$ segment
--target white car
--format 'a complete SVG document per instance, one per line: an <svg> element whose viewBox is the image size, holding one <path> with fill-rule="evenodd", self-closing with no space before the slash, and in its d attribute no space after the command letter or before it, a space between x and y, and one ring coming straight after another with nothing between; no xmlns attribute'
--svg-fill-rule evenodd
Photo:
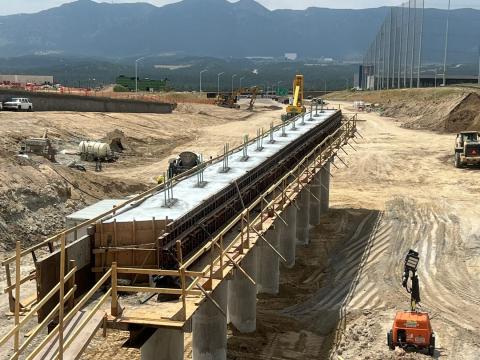
<svg viewBox="0 0 480 360"><path fill-rule="evenodd" d="M33 105L31 101L27 98L13 98L3 103L3 107L5 110L26 111L33 111Z"/></svg>

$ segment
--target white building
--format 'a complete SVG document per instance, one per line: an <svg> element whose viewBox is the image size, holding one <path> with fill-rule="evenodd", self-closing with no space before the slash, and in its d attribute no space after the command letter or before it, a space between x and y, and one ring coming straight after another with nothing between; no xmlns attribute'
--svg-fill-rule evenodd
<svg viewBox="0 0 480 360"><path fill-rule="evenodd" d="M288 60L293 61L297 60L298 56L297 53L285 53L284 57Z"/></svg>
<svg viewBox="0 0 480 360"><path fill-rule="evenodd" d="M0 84L7 83L14 83L19 84L23 86L29 83L37 85L42 85L46 83L53 84L54 82L54 76L48 76L26 75L0 75Z"/></svg>

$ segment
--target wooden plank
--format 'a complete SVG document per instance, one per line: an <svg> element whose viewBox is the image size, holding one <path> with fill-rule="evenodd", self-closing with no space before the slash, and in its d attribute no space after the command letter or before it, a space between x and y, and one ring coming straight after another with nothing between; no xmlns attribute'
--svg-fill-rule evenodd
<svg viewBox="0 0 480 360"><path fill-rule="evenodd" d="M77 327L88 314L88 311L78 311L75 315L66 325L64 329L65 339L66 340L74 339L71 344L65 351L64 356L65 359L78 359L101 325L103 320L104 313L98 311L95 315L86 325L83 330L72 339L72 335L75 335L75 331ZM59 350L59 346L58 337L54 337L44 346L43 350L36 355L33 359L38 360L42 360L53 359Z"/></svg>

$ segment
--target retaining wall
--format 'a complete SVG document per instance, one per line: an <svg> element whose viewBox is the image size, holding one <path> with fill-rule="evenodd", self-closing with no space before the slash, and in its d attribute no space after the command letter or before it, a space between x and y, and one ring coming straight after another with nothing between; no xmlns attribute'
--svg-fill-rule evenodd
<svg viewBox="0 0 480 360"><path fill-rule="evenodd" d="M53 93L31 92L20 90L16 91L11 89L5 90L0 89L0 101L4 101L12 97L28 97L32 102L34 107L34 111L64 111L87 112L108 112L131 113L159 113L163 114L170 113L175 109L176 104L151 102L123 99L114 99L110 98L59 94Z"/></svg>

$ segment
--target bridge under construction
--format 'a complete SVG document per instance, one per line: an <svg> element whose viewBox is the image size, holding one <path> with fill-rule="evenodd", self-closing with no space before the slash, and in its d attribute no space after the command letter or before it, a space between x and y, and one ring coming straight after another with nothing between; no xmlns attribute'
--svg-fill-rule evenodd
<svg viewBox="0 0 480 360"><path fill-rule="evenodd" d="M258 293L276 294L279 290L280 263L289 268L294 267L296 244L309 244L309 228L319 224L321 216L329 209L330 168L336 159L342 163L341 152L357 135L356 116L346 119L339 110L318 108L265 130L259 129L254 139L245 138L242 145L232 150L227 143L222 155L170 179L146 192L126 200L105 200L68 217L73 227L32 247L23 250L17 242L16 255L3 261L7 279L6 291L15 325L0 340L1 347L11 346L12 359L75 359L80 357L97 331L103 327L130 331L129 346L141 349L142 359L184 359L184 333L192 333L193 359L225 359L227 351L227 321L239 331L247 333L256 330L256 302ZM22 258L32 256L36 267L23 278ZM21 287L30 280L36 280L36 294L25 298ZM36 316L39 323L32 330L25 327ZM28 329L28 337L22 340Z"/></svg>

